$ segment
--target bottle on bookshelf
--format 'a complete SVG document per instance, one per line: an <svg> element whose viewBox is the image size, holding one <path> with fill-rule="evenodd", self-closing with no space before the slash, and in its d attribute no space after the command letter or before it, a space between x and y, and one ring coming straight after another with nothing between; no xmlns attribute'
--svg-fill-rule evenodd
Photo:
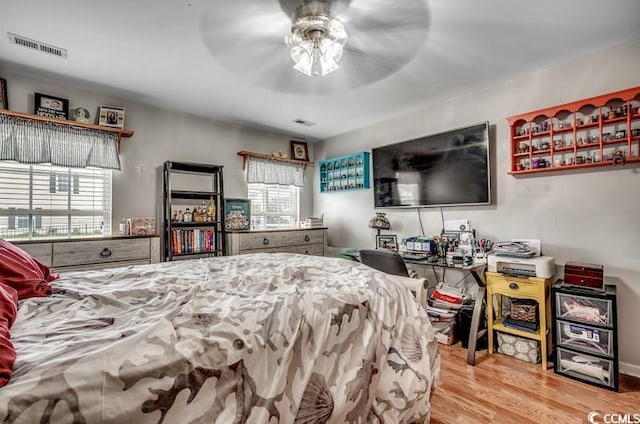
<svg viewBox="0 0 640 424"><path fill-rule="evenodd" d="M190 212L190 208L186 208L186 209L183 215L183 221L186 222L192 222L192 220L193 216L191 210Z"/></svg>
<svg viewBox="0 0 640 424"><path fill-rule="evenodd" d="M214 199L213 197L210 197L208 208L207 217L208 222L214 222L215 220L215 215L216 211Z"/></svg>

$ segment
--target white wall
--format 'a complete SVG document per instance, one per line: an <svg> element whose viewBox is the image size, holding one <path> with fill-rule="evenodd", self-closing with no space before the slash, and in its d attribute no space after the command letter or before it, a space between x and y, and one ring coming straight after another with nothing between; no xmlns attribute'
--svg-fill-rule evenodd
<svg viewBox="0 0 640 424"><path fill-rule="evenodd" d="M329 139L315 146L315 159L321 160L468 125L487 120L493 127L493 177L494 200L491 206L445 208L445 218L456 219L468 218L480 237L501 240L513 238L538 238L542 240L544 253L555 257L557 263L562 264L570 260L603 264L606 274L618 285L619 330L620 357L626 372L640 375L640 341L638 325L640 320L640 167L632 166L591 169L580 172L551 172L517 179L509 175L509 130L506 117L530 111L640 85L640 41L619 46L514 80L505 82L378 123L374 125ZM330 244L335 246L374 247L374 232L367 227L368 220L374 214L372 190L319 193L319 176L315 173L314 215L325 214ZM386 213L392 224L391 232L399 238L419 234L419 227L416 209L387 209ZM439 209L421 209L426 235L439 234L442 225Z"/></svg>
<svg viewBox="0 0 640 424"><path fill-rule="evenodd" d="M37 92L70 99L70 109L82 106L89 110L94 121L99 104L125 107L125 128L135 131L134 137L122 139L121 156L122 171L113 171L113 233L117 234L118 223L122 218L155 216L159 230L162 217L161 193L162 189L161 167L165 160L198 162L223 165L225 197L247 197L247 188L242 166L242 159L236 152L243 150L269 154L273 151L290 152L290 136L240 127L235 125L111 97L103 92L92 91L69 83L60 78L48 77L42 78L33 73L29 73L3 63L0 67L0 77L7 79L9 105L12 111L33 112L33 93ZM301 194L301 218L311 214L313 167L308 167L305 176L308 185ZM309 145L309 153L313 158L313 146Z"/></svg>

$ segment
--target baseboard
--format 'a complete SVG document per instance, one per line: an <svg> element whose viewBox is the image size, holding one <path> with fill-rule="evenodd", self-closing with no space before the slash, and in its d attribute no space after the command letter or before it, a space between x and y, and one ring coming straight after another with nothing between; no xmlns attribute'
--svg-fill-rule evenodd
<svg viewBox="0 0 640 424"><path fill-rule="evenodd" d="M619 372L622 374L630 375L631 376L640 378L640 365L636 365L627 363L619 362Z"/></svg>

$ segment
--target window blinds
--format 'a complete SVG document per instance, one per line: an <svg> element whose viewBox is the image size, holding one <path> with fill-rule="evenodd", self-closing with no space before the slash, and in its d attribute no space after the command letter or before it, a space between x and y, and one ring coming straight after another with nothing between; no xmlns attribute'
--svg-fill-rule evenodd
<svg viewBox="0 0 640 424"><path fill-rule="evenodd" d="M111 224L111 171L97 168L80 169L47 165L31 165L7 162L0 162L0 238L72 237L79 236L97 236L110 234Z"/></svg>
<svg viewBox="0 0 640 424"><path fill-rule="evenodd" d="M248 183L248 195L251 202L251 227L254 229L266 229L289 228L297 226L299 219L299 188L293 185L264 184L258 183Z"/></svg>

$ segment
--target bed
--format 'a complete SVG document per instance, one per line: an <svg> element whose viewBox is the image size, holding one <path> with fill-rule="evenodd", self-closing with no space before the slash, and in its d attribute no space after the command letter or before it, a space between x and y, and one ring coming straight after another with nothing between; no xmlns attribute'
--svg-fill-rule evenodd
<svg viewBox="0 0 640 424"><path fill-rule="evenodd" d="M393 277L344 259L277 253L253 254L69 273L52 282L53 295L22 300L11 333L17 356L9 384L0 389L0 421L10 423L326 423L421 423L430 420L430 399L439 379L440 359L434 333L426 315L404 285Z"/></svg>

